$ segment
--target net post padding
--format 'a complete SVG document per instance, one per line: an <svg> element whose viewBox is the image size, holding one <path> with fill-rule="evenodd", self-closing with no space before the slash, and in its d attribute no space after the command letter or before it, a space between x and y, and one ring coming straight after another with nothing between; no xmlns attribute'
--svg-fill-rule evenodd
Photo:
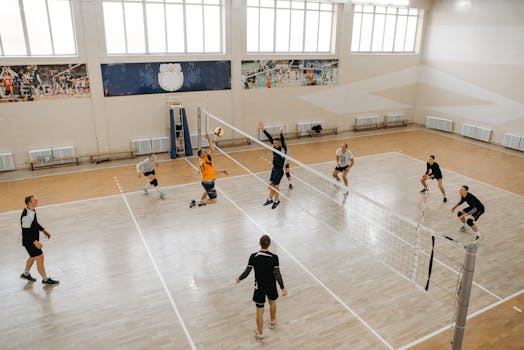
<svg viewBox="0 0 524 350"><path fill-rule="evenodd" d="M467 314L471 292L476 259L476 254L478 250L478 245L475 243L470 243L464 247L466 251L464 260L463 273L457 295L456 306L457 311L455 316L454 329L451 345L451 350L460 350L462 347L462 343L466 324Z"/></svg>

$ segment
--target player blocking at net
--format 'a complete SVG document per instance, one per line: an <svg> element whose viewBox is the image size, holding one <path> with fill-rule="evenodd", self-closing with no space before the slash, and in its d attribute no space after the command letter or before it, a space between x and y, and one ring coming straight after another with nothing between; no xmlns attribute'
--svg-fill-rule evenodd
<svg viewBox="0 0 524 350"><path fill-rule="evenodd" d="M158 189L158 181L156 177L156 173L155 171L159 166L156 155L152 153L145 159L141 162L136 165L136 169L139 179L143 175L148 181L143 188L144 194L148 194L149 186L152 185L153 187L159 194L160 199L164 199L166 194Z"/></svg>
<svg viewBox="0 0 524 350"><path fill-rule="evenodd" d="M256 305L256 321L257 329L255 333L255 338L259 341L263 341L263 318L265 301L267 296L270 307L270 319L269 328L274 329L277 324L276 316L277 308L276 302L278 295L276 284L278 282L283 296L287 296L287 291L284 287L283 280L280 271L279 260L277 255L270 252L269 247L271 243L271 238L267 235L263 235L259 241L261 248L258 252L251 254L246 269L236 279L237 284L248 276L253 268L255 271L255 287L253 295L253 300Z"/></svg>
<svg viewBox="0 0 524 350"><path fill-rule="evenodd" d="M215 187L216 172L220 172L225 174L227 177L228 173L227 170L215 170L212 160L215 154L215 149L214 144L208 133L204 135L209 145L209 153L204 149L200 149L198 152L198 156L200 159L200 169L202 177L201 183L205 190L198 205L200 207L209 204L215 204L217 200L217 193ZM195 200L192 200L189 206L191 208L195 207L197 204Z"/></svg>
<svg viewBox="0 0 524 350"><path fill-rule="evenodd" d="M276 152L273 152L273 160L272 162L273 166L271 171L269 191L269 195L267 201L262 205L266 206L272 204L272 209L274 209L280 204L279 195L279 185L284 174L284 167L286 158ZM259 129L263 132L275 149L283 153L287 153L287 148L284 137L283 133L284 127L280 128L280 135L279 139L274 139L271 135L265 128L263 123L259 121Z"/></svg>

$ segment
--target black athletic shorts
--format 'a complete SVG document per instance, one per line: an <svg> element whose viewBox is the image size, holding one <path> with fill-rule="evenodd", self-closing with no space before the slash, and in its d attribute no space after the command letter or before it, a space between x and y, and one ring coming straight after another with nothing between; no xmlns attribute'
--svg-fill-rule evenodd
<svg viewBox="0 0 524 350"><path fill-rule="evenodd" d="M347 166L339 167L335 167L335 170L341 172L343 172L347 170L349 166L350 165L345 165Z"/></svg>
<svg viewBox="0 0 524 350"><path fill-rule="evenodd" d="M43 254L42 250L37 248L33 243L29 243L29 241L27 244L23 244L24 247L28 253L30 257L35 257L39 256Z"/></svg>
<svg viewBox="0 0 524 350"><path fill-rule="evenodd" d="M217 193L215 189L215 184L214 180L210 181L202 181L201 183L208 195L210 199L218 198L217 197Z"/></svg>
<svg viewBox="0 0 524 350"><path fill-rule="evenodd" d="M475 219L476 222L479 218L484 212L485 211L483 207L481 208L473 207L467 207L462 211L468 215L473 216Z"/></svg>
<svg viewBox="0 0 524 350"><path fill-rule="evenodd" d="M155 170L151 170L153 171L145 172L143 173L146 177L150 175L156 175Z"/></svg>
<svg viewBox="0 0 524 350"><path fill-rule="evenodd" d="M265 284L261 284L255 281L255 287L253 296L253 300L258 308L264 307L266 296L268 300L274 301L278 299L278 293L276 283Z"/></svg>
<svg viewBox="0 0 524 350"><path fill-rule="evenodd" d="M283 168L272 168L270 179L271 184L275 185L279 185L284 174L284 172Z"/></svg>

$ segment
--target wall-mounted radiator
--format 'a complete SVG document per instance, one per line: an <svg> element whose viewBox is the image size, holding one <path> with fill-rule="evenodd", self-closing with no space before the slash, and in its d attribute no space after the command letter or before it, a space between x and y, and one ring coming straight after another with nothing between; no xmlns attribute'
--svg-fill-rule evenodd
<svg viewBox="0 0 524 350"><path fill-rule="evenodd" d="M522 151L524 151L524 136L515 135L513 134L505 133L504 135L503 142L503 146L514 149Z"/></svg>
<svg viewBox="0 0 524 350"><path fill-rule="evenodd" d="M461 130L461 135L465 136L466 137L472 138L486 142L489 142L492 130L484 128L469 124L463 124Z"/></svg>
<svg viewBox="0 0 524 350"><path fill-rule="evenodd" d="M0 153L0 171L6 171L15 170L15 164L14 160L13 153Z"/></svg>
<svg viewBox="0 0 524 350"><path fill-rule="evenodd" d="M452 132L453 131L453 127L452 120L437 117L429 116L426 119L426 127L429 128L448 132Z"/></svg>
<svg viewBox="0 0 524 350"><path fill-rule="evenodd" d="M144 138L131 140L132 150L135 155L143 155L153 153L158 153L169 152L170 146L169 137L166 136L164 137Z"/></svg>

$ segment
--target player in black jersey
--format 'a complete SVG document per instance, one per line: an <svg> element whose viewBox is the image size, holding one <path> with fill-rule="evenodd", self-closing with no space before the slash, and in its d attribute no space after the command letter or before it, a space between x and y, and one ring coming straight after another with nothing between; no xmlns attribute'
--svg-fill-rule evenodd
<svg viewBox="0 0 524 350"><path fill-rule="evenodd" d="M236 280L237 284L248 276L253 268L255 271L255 287L253 297L257 309L256 314L256 318L257 330L255 336L258 341L263 340L263 319L264 307L266 296L269 302L270 308L270 319L269 328L272 329L276 327L276 312L277 310L276 301L278 297L278 292L276 286L277 281L282 291L283 296L287 296L287 290L285 289L279 267L279 260L277 255L270 252L268 249L271 243L269 235L263 235L259 241L261 248L258 252L251 254L247 267L244 271Z"/></svg>
<svg viewBox="0 0 524 350"><path fill-rule="evenodd" d="M463 224L467 223L472 229L476 234L476 239L479 240L482 238L481 234L476 225L476 222L479 218L485 211L484 205L473 194L469 193L469 187L465 185L459 189L459 193L462 199L451 209L452 214L457 207L465 202L468 204L468 207L457 212L457 215ZM466 231L466 227L464 224L460 229L463 233Z"/></svg>
<svg viewBox="0 0 524 350"><path fill-rule="evenodd" d="M442 184L442 180L443 176L438 163L434 161L436 160L434 155L430 155L427 164L427 169L426 171L420 180L424 188L419 192L424 193L429 190L426 181L429 179L436 179L438 183L438 186L443 196L443 202L447 202L446 193L445 195L445 190Z"/></svg>
<svg viewBox="0 0 524 350"><path fill-rule="evenodd" d="M27 196L25 199L26 208L22 212L20 220L22 231L22 244L30 256L26 262L25 272L19 277L34 283L37 280L30 275L30 270L34 262L36 261L38 271L42 277L42 283L50 285L58 284L60 282L47 277L44 265L44 256L41 249L43 246L39 239L39 232L42 231L48 240L52 235L38 223L35 209L38 204L38 199L34 196Z"/></svg>
<svg viewBox="0 0 524 350"><path fill-rule="evenodd" d="M275 152L273 152L273 167L271 172L269 194L268 198L264 204L264 206L272 204L272 209L274 209L280 204L279 197L279 185L284 174L284 165L286 158ZM269 141L273 145L275 149L283 153L287 153L287 146L286 146L283 133L284 127L280 128L280 138L274 140L271 135L265 128L263 123L259 121L259 129L265 134Z"/></svg>

